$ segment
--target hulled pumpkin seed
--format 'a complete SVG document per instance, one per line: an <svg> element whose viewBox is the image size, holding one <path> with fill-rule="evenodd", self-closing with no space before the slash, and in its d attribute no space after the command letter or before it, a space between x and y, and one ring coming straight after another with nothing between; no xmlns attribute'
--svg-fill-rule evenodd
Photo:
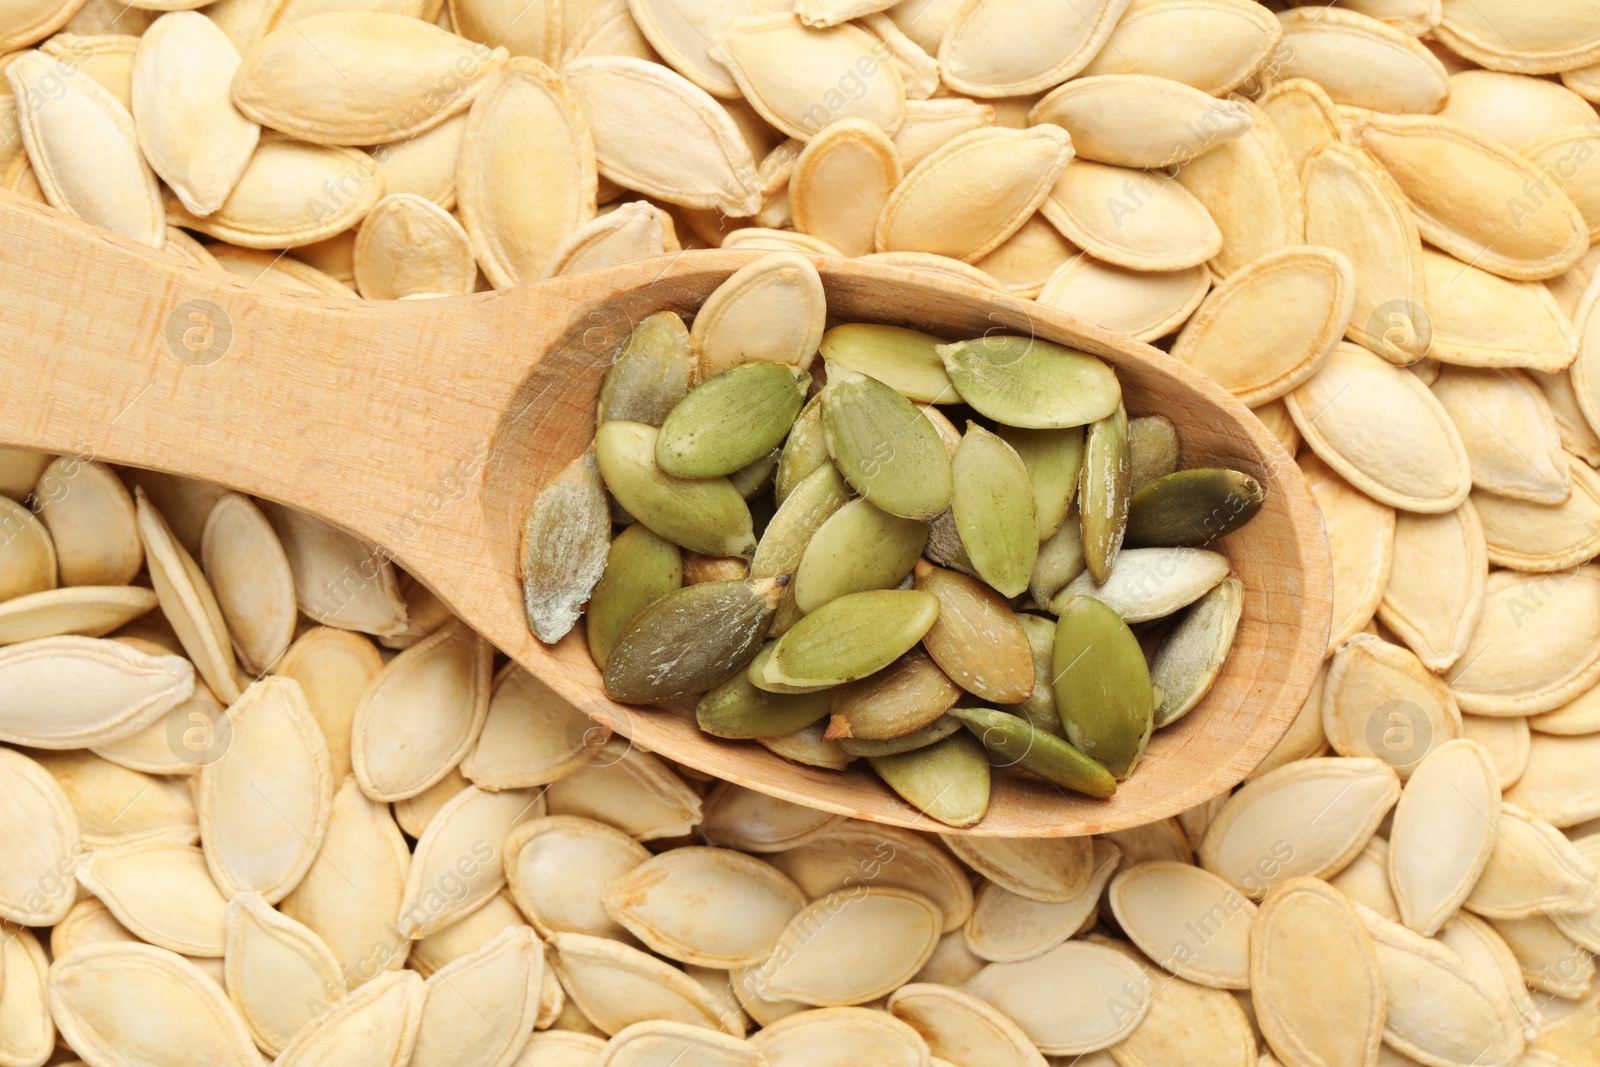
<svg viewBox="0 0 1600 1067"><path fill-rule="evenodd" d="M754 551L755 543L749 509L736 489L725 478L693 480L675 478L660 469L655 460L657 429L641 424L617 420L601 424L596 432L595 453L605 485L628 512L664 538L687 549L711 556L747 556Z"/></svg>
<svg viewBox="0 0 1600 1067"><path fill-rule="evenodd" d="M1109 797L1116 791L1116 780L1106 768L1056 736L1036 728L1026 718L991 709L951 708L950 715L964 723L992 754L1005 762L1019 765L1054 784L1096 797Z"/></svg>
<svg viewBox="0 0 1600 1067"><path fill-rule="evenodd" d="M1159 694L1154 713L1155 727L1168 726L1191 710L1206 694L1218 675L1232 645L1243 608L1243 588L1237 579L1227 578L1197 601L1163 641L1151 665L1151 679Z"/></svg>
<svg viewBox="0 0 1600 1067"><path fill-rule="evenodd" d="M730 475L751 464L782 443L804 401L809 375L792 365L756 361L732 367L696 386L672 409L661 426L655 445L656 464L668 475L679 478L706 479Z"/></svg>
<svg viewBox="0 0 1600 1067"><path fill-rule="evenodd" d="M1061 605L1052 657L1053 688L1068 742L1106 767L1119 780L1128 777L1144 750L1152 729L1154 698L1149 671L1137 639L1111 608L1092 597L1072 596Z"/></svg>
<svg viewBox="0 0 1600 1067"><path fill-rule="evenodd" d="M527 617L536 636L545 643L555 643L573 627L605 567L611 520L600 468L592 450L569 463L539 495L524 524L522 538L521 573Z"/></svg>
<svg viewBox="0 0 1600 1067"><path fill-rule="evenodd" d="M1128 444L1130 468L1130 492L1136 492L1152 481L1177 471L1179 461L1179 443L1175 428L1169 420L1159 416L1146 416L1128 420Z"/></svg>
<svg viewBox="0 0 1600 1067"><path fill-rule="evenodd" d="M655 703L705 692L745 667L755 655L769 627L788 576L704 583L669 593L641 611L619 636L604 671L606 691L615 699L630 703Z"/></svg>
<svg viewBox="0 0 1600 1067"><path fill-rule="evenodd" d="M1265 489L1258 480L1242 472L1213 468L1195 468L1158 477L1135 492L1130 499L1125 541L1129 546L1197 546L1231 533L1250 521L1265 501Z"/></svg>
<svg viewBox="0 0 1600 1067"><path fill-rule="evenodd" d="M839 739L840 747L848 754L857 757L872 759L882 756L898 755L927 747L960 731L962 727L960 721L948 715L943 715L926 726L895 738L880 740L847 737Z"/></svg>
<svg viewBox="0 0 1600 1067"><path fill-rule="evenodd" d="M1083 546L1081 521L1077 514L1071 513L1055 533L1040 545L1034 571L1029 584L1029 593L1038 605L1047 606L1066 585L1083 573L1086 565Z"/></svg>
<svg viewBox="0 0 1600 1067"><path fill-rule="evenodd" d="M1084 561L1095 582L1105 582L1109 577L1124 537L1129 504L1131 472L1128 445L1128 424L1125 412L1119 405L1110 415L1093 423L1087 433L1079 499Z"/></svg>
<svg viewBox="0 0 1600 1067"><path fill-rule="evenodd" d="M933 520L951 504L952 480L949 457L936 431L909 400L877 380L839 366L830 370L830 382L821 395L822 422L828 452L852 488L883 511L909 519Z"/></svg>
<svg viewBox="0 0 1600 1067"><path fill-rule="evenodd" d="M784 444L775 475L774 491L777 503L781 506L800 483L819 468L831 462L824 435L820 394L808 401L795 420Z"/></svg>
<svg viewBox="0 0 1600 1067"><path fill-rule="evenodd" d="M940 602L932 594L917 590L881 590L849 594L832 601L800 620L751 666L750 679L756 686L778 692L829 687L864 678L885 668L918 643L933 625L940 611Z"/></svg>
<svg viewBox="0 0 1600 1067"><path fill-rule="evenodd" d="M1093 356L1033 337L998 334L938 347L938 352L960 397L978 412L1008 426L1037 429L1066 428L1091 424L1112 414L1121 400L1120 388L1111 368Z"/></svg>
<svg viewBox="0 0 1600 1067"><path fill-rule="evenodd" d="M965 553L980 576L1004 596L1017 596L1026 590L1038 555L1038 522L1029 473L1021 458L1004 439L971 422L951 463L953 486L951 510Z"/></svg>
<svg viewBox="0 0 1600 1067"><path fill-rule="evenodd" d="M751 577L762 578L797 572L814 533L849 501L849 489L838 469L823 454L821 465L801 482L785 497L764 531L751 564ZM771 633L780 637L802 615L795 603L795 591L792 583L785 588Z"/></svg>
<svg viewBox="0 0 1600 1067"><path fill-rule="evenodd" d="M864 498L846 502L815 529L794 572L794 604L801 613L808 613L841 596L863 590L896 588L910 574L928 539L928 524L919 520L903 518L881 510Z"/></svg>
<svg viewBox="0 0 1600 1067"><path fill-rule="evenodd" d="M825 360L881 381L911 401L922 403L954 403L960 400L938 353L939 339L920 331L889 325L852 323L833 327L824 334L820 351Z"/></svg>
<svg viewBox="0 0 1600 1067"><path fill-rule="evenodd" d="M954 827L966 827L977 823L987 810L990 794L990 768L982 744L957 725L957 730L943 739L904 753L869 757L873 769L893 790L914 807L933 818Z"/></svg>
<svg viewBox="0 0 1600 1067"><path fill-rule="evenodd" d="M597 423L620 420L659 427L688 390L693 364L689 346L689 334L680 317L671 311L660 311L645 317L632 329L613 359L602 380L598 403Z"/></svg>
<svg viewBox="0 0 1600 1067"><path fill-rule="evenodd" d="M830 697L826 691L802 694L774 693L755 687L741 671L713 688L700 700L695 709L696 721L702 730L714 736L732 739L754 739L787 735L819 721L830 713Z"/></svg>
<svg viewBox="0 0 1600 1067"><path fill-rule="evenodd" d="M1031 613L1020 613L1015 617L1023 629L1033 654L1034 672L1034 688L1027 698L1004 709L1025 718L1036 728L1060 736L1064 736L1053 690L1052 662L1056 623L1051 619Z"/></svg>
<svg viewBox="0 0 1600 1067"><path fill-rule="evenodd" d="M604 670L612 650L627 625L646 607L683 586L683 566L679 548L641 523L628 526L611 544L600 580L594 587L586 611L586 635L589 651L597 666Z"/></svg>
<svg viewBox="0 0 1600 1067"><path fill-rule="evenodd" d="M911 650L888 667L866 678L837 687L831 691L831 719L827 734L828 739L854 738L868 740L886 740L902 737L922 729L938 719L953 706L963 690L943 672L922 648Z"/></svg>
<svg viewBox="0 0 1600 1067"><path fill-rule="evenodd" d="M1001 426L995 431L1017 454L1026 470L1032 487L1038 540L1043 542L1057 532L1065 520L1077 493L1084 446L1084 433L1079 427L1060 430L1034 430Z"/></svg>
<svg viewBox="0 0 1600 1067"><path fill-rule="evenodd" d="M1019 703L1030 695L1034 681L1034 667L1029 640L1007 604L995 591L973 578L919 561L916 568L916 588L938 599L938 617L923 639L925 648L943 672L963 688L981 698L1003 704Z"/></svg>

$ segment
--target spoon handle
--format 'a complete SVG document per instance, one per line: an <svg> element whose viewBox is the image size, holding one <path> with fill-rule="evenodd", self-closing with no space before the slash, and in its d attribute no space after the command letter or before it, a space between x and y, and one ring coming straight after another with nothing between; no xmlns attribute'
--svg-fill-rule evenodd
<svg viewBox="0 0 1600 1067"><path fill-rule="evenodd" d="M407 513L434 484L481 468L502 411L544 348L526 322L561 318L563 286L450 299L380 303L305 296L191 264L15 197L0 194L0 440L12 445L170 471L294 504L340 523L374 541L387 541L405 529ZM512 326L522 335L511 345L504 334ZM535 295L541 315L527 315Z"/></svg>

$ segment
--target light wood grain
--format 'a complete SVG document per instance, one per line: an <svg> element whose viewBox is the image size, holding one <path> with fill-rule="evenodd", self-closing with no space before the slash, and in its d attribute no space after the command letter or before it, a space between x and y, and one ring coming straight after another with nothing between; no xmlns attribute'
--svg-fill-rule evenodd
<svg viewBox="0 0 1600 1067"><path fill-rule="evenodd" d="M593 437L595 396L605 364L634 321L668 307L688 317L719 282L760 252L694 252L506 292L428 301L371 303L305 297L193 267L6 194L0 198L0 442L198 477L314 512L373 543L436 592L460 617L590 715L665 757L772 795L870 820L941 830L862 769L836 773L792 764L751 742L724 742L700 734L684 710L626 707L608 701L578 633L549 649L531 638L523 618L516 566L520 521L540 488ZM1135 775L1107 802L1074 796L1020 772L998 773L990 812L971 832L1012 836L1085 834L1135 825L1177 813L1239 782L1283 735L1309 689L1327 638L1331 599L1327 541L1313 499L1292 461L1264 428L1224 391L1158 351L1039 305L897 268L818 257L832 321L864 320L911 325L956 339L1002 328L1075 345L1116 365L1131 415L1161 413L1178 424L1185 464L1220 464L1253 473L1268 487L1267 504L1250 526L1220 542L1246 592L1234 651L1210 695L1180 722L1157 733ZM169 322L192 300L220 308L231 324L231 342L197 354L169 341ZM174 338L197 324L178 317Z"/></svg>

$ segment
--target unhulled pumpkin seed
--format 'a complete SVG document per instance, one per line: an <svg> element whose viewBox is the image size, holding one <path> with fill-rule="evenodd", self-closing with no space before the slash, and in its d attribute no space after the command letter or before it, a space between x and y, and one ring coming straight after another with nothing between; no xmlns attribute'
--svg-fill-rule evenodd
<svg viewBox="0 0 1600 1067"><path fill-rule="evenodd" d="M1204 697L1217 677L1232 645L1243 610L1243 589L1238 579L1226 578L1194 604L1163 641L1151 664L1151 680L1159 694L1154 711L1154 726L1159 727L1170 725L1189 711Z"/></svg>
<svg viewBox="0 0 1600 1067"><path fill-rule="evenodd" d="M606 370L599 395L597 421L623 420L659 427L688 390L693 365L687 328L674 312L663 311L651 314L634 326Z"/></svg>
<svg viewBox="0 0 1600 1067"><path fill-rule="evenodd" d="M575 625L584 604L604 571L611 521L600 469L592 450L570 462L538 496L523 525L521 571L526 611L530 625L541 642L555 643Z"/></svg>

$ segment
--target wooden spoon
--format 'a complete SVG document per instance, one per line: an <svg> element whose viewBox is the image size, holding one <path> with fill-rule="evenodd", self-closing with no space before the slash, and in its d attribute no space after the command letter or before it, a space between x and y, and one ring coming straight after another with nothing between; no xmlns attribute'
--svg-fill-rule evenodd
<svg viewBox="0 0 1600 1067"><path fill-rule="evenodd" d="M719 283L760 252L694 252L491 294L419 301L357 302L300 295L197 267L14 197L0 196L0 438L8 445L173 472L299 507L353 532L426 584L464 621L582 710L650 751L754 790L859 818L930 830L946 829L899 800L864 767L838 773L788 762L753 742L725 742L700 733L685 710L627 707L609 701L579 631L550 648L532 638L524 618L518 572L520 524L540 488L591 442L601 373L633 323L662 308L689 317ZM997 772L989 813L971 832L1013 836L1078 835L1139 825L1182 811L1240 782L1284 734L1303 702L1325 650L1331 612L1330 552L1314 500L1292 461L1266 429L1226 392L1161 352L1034 303L903 269L838 258L817 258L832 320L906 324L959 339L994 330L1029 332L1094 353L1117 367L1130 414L1162 414L1178 426L1185 465L1220 465L1251 472L1267 487L1267 503L1252 523L1220 544L1246 590L1234 651L1207 698L1177 724L1157 732L1135 774L1106 802L1070 794L1023 772Z"/></svg>

